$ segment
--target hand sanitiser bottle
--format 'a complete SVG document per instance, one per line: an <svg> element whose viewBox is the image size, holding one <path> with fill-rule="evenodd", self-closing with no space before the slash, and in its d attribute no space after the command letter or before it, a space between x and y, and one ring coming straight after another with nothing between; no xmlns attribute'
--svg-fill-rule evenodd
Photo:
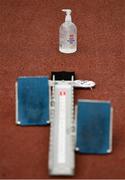
<svg viewBox="0 0 125 180"><path fill-rule="evenodd" d="M59 31L59 51L63 53L73 53L77 51L77 29L75 25L72 21L71 14L71 10L69 9L62 9L63 12L66 12L65 21L65 22L61 24Z"/></svg>

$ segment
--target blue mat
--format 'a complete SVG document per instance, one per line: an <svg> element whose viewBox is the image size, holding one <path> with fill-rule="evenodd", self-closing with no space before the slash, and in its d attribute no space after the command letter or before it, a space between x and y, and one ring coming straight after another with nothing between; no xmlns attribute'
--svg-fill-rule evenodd
<svg viewBox="0 0 125 180"><path fill-rule="evenodd" d="M24 125L45 125L49 124L47 122L49 119L49 94L48 77L41 77L37 76L39 77L19 77L17 80L17 97L16 101L17 105L17 124Z"/></svg>
<svg viewBox="0 0 125 180"><path fill-rule="evenodd" d="M111 107L111 103L107 101L102 101L84 100L80 100L78 101L77 114L77 131L76 150L77 150L81 153L104 154L109 153L111 152L112 140L112 126L111 122L112 118L111 113L112 115Z"/></svg>

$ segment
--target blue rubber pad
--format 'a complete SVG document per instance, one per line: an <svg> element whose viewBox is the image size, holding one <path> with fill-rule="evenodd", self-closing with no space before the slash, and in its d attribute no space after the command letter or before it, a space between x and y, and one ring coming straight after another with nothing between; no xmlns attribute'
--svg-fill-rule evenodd
<svg viewBox="0 0 125 180"><path fill-rule="evenodd" d="M20 125L45 125L49 124L47 122L49 119L49 94L48 77L41 77L38 76L34 77L19 77L17 80L17 98L16 100L18 105L17 108L17 112L18 122L20 122Z"/></svg>
<svg viewBox="0 0 125 180"><path fill-rule="evenodd" d="M80 153L104 154L109 153L111 150L111 132L112 134L111 127L111 103L108 101L102 101L84 100L80 100L78 101L77 114L77 137L76 148Z"/></svg>

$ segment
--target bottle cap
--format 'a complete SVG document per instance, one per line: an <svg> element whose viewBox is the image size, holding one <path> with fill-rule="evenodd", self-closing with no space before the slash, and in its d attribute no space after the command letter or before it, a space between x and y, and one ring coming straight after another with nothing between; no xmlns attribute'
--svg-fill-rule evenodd
<svg viewBox="0 0 125 180"><path fill-rule="evenodd" d="M67 12L66 13L65 21L70 22L72 21L71 16L71 11L72 13L71 9L62 9L63 12Z"/></svg>

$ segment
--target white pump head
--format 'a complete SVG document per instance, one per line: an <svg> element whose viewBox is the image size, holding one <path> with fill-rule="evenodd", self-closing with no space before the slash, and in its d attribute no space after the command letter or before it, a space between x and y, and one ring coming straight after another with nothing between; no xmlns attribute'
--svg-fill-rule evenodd
<svg viewBox="0 0 125 180"><path fill-rule="evenodd" d="M62 9L63 12L67 12L66 13L65 21L67 22L71 22L72 21L71 16L71 11L72 13L71 9Z"/></svg>

